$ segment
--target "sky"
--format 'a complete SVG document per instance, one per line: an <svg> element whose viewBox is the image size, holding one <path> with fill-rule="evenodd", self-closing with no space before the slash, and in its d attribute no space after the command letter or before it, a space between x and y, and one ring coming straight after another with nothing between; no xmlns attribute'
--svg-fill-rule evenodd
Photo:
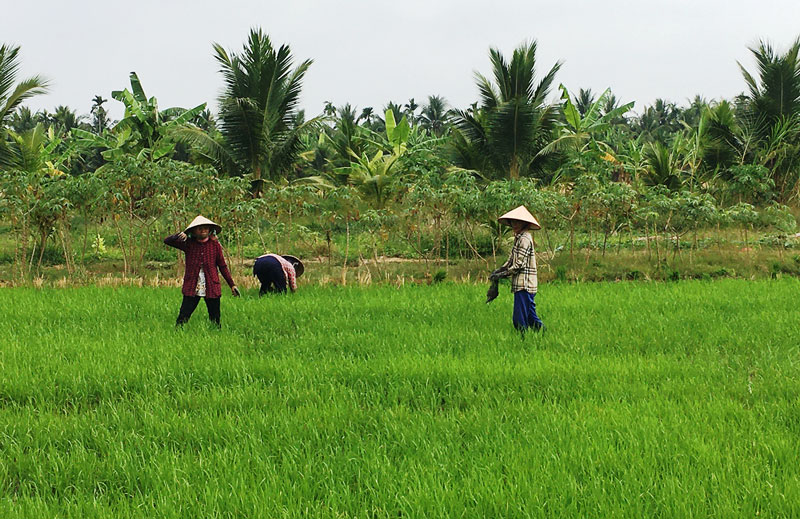
<svg viewBox="0 0 800 519"><path fill-rule="evenodd" d="M0 42L21 46L21 78L39 74L51 82L50 92L26 103L33 111L67 105L85 115L95 94L111 99L105 105L115 119L122 117L123 104L110 98L111 91L129 87L128 72L136 71L148 96L156 96L161 109L174 106L190 108L206 101L213 111L223 83L211 50L217 42L230 52L240 52L251 27L260 27L276 45L289 44L296 63L309 58L314 61L304 79L301 104L309 117L321 113L325 101L381 109L389 100L403 104L412 98L421 106L430 94L444 96L452 107L465 108L479 98L473 74L490 72L488 53L493 46L508 56L524 41L537 40L537 79L559 61L564 63L555 80L574 92L587 87L598 93L610 87L620 102L635 101L634 113L659 98L686 105L696 94L708 99L731 98L746 89L737 61L753 72L756 68L749 49L764 39L783 52L800 36L800 3L796 0L671 0L491 1L483 0L408 0L404 2L377 0L225 0L140 0L132 3L115 0L41 0L6 2L0 20Z"/></svg>

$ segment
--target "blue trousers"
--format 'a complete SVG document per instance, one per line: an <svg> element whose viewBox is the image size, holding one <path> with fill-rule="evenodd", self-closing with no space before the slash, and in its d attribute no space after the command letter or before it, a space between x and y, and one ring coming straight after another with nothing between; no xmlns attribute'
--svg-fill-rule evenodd
<svg viewBox="0 0 800 519"><path fill-rule="evenodd" d="M254 264L253 273L259 280L261 285L259 296L269 292L284 293L287 291L286 277L279 261L273 257L261 257L256 260Z"/></svg>
<svg viewBox="0 0 800 519"><path fill-rule="evenodd" d="M536 308L534 300L536 294L527 292L523 289L514 293L513 325L518 330L524 333L529 328L533 328L536 332L543 327L543 323L538 316L536 312Z"/></svg>

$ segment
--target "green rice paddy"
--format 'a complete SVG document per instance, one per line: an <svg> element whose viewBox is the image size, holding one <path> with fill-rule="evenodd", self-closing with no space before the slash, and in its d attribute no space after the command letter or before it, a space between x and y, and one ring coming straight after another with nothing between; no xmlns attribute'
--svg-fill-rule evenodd
<svg viewBox="0 0 800 519"><path fill-rule="evenodd" d="M792 278L774 281L742 281L542 285L536 302L548 332L520 339L511 326L511 296L506 285L495 303L484 305L485 286L446 284L406 287L304 288L289 297L222 297L222 331L209 327L202 302L184 330L173 328L181 296L178 289L148 288L0 289L0 518L178 517L633 517L790 517L800 515L800 282Z"/></svg>

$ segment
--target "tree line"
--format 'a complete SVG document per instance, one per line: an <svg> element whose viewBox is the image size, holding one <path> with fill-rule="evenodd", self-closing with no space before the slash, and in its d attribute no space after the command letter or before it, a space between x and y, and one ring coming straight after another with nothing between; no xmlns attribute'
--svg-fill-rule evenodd
<svg viewBox="0 0 800 519"><path fill-rule="evenodd" d="M129 86L110 95L126 107L122 120L112 122L106 110L107 99L96 95L89 116L80 116L67 107L32 113L23 102L47 91L48 82L40 77L18 79L19 46L0 46L0 212L15 236L14 262L20 275L28 275L40 262L47 241L60 244L69 270L78 269L87 251L90 227L100 225L113 230L115 244L122 249L126 270L139 268L162 226L175 225L199 210L232 223L239 250L249 240L268 241L301 228L330 254L334 237L344 236L344 260L349 256L351 226L372 242L373 255L390 253L388 234L424 258L459 256L482 257L496 250L501 232L492 221L496 211L523 202L545 221L545 229L562 230L567 244L547 244L550 251L576 251L575 236L597 236L604 252L611 237L644 235L648 253L661 258L659 235L670 237L679 251L682 237L702 229L736 225L744 231L763 225L787 234L796 227L789 206L795 206L800 182L800 39L780 53L765 41L750 49L758 67L752 72L740 64L745 92L733 99L708 101L698 96L685 107L659 99L635 116L633 102L619 101L609 89L597 94L588 89L571 91L557 80L561 63L551 64L543 76L537 77L536 41L522 44L509 56L490 48L491 76L475 74L479 100L464 109L452 108L442 96L430 96L425 102L389 103L381 109L326 105L322 113L309 118L299 107L299 96L311 59L297 63L288 45L276 46L262 30L253 29L239 53L212 46L224 85L215 115L203 104L190 108L160 108L155 97L148 97L137 73L130 73Z"/></svg>

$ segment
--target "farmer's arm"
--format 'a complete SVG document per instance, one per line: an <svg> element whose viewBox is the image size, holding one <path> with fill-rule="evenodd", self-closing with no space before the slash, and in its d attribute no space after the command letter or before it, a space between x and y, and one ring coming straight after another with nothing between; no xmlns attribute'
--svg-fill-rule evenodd
<svg viewBox="0 0 800 519"><path fill-rule="evenodd" d="M188 248L187 243L187 235L182 232L168 236L164 239L164 243L169 246L176 248L185 252Z"/></svg>
<svg viewBox="0 0 800 519"><path fill-rule="evenodd" d="M222 275L230 287L233 290L236 286L225 260L223 250L220 244L215 240L216 244L217 254L217 265Z"/></svg>
<svg viewBox="0 0 800 519"><path fill-rule="evenodd" d="M511 276L517 272L522 266L525 257L522 250L523 248L520 243L522 240L515 238L509 257L499 268L492 272L489 278L490 281L494 281ZM514 269L516 265L516 271Z"/></svg>

